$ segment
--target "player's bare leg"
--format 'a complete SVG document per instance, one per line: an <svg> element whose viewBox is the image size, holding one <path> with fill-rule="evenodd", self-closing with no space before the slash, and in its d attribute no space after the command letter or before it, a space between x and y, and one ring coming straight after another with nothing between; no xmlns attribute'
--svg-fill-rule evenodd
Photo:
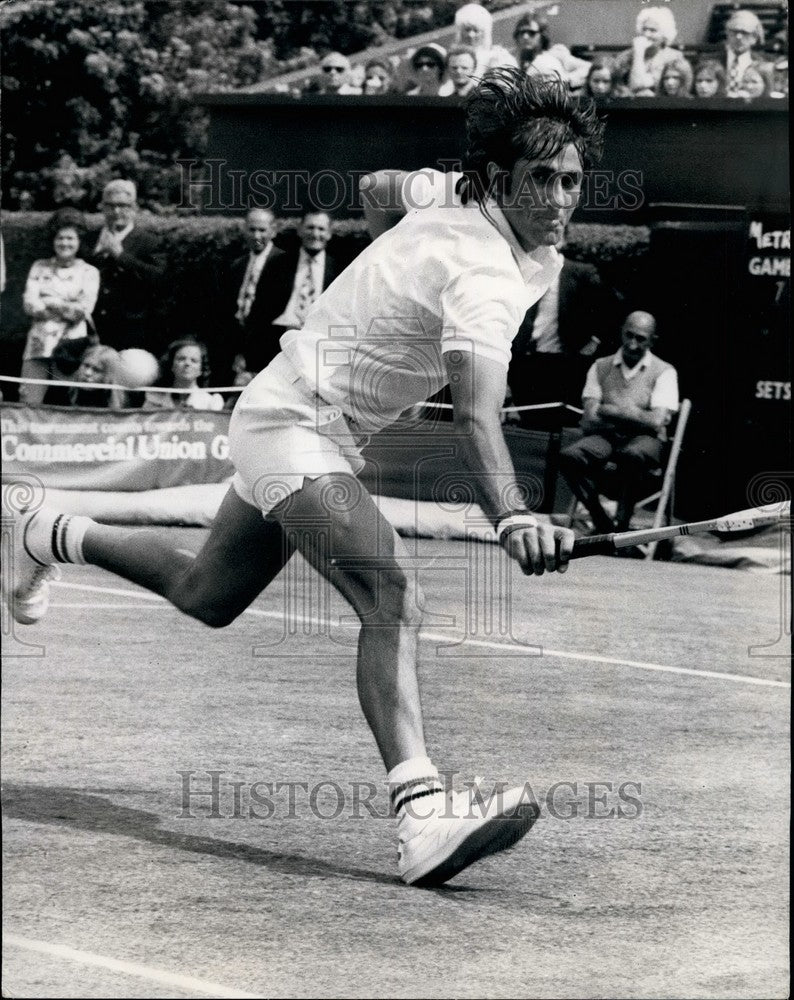
<svg viewBox="0 0 794 1000"><path fill-rule="evenodd" d="M10 596L11 611L16 620L31 624L46 612L46 573L53 562L92 563L164 597L180 610L216 628L230 623L248 606L278 573L292 553L277 522L264 519L259 510L241 500L230 486L203 547L196 556L181 550L168 535L156 530L103 525L85 517L58 515L44 508L34 514L20 517L14 533L16 583ZM30 591L30 580L42 582L34 591ZM29 606L34 609L34 615L25 613Z"/></svg>
<svg viewBox="0 0 794 1000"><path fill-rule="evenodd" d="M310 482L271 512L308 561L334 585L354 609L361 622L358 645L357 684L360 704L378 745L387 770L412 757L426 754L416 668L418 635L423 599L413 572L404 568L401 559L408 553L393 527L382 515L367 492L352 475L326 475ZM351 499L343 504L329 504L326 499L335 495Z"/></svg>
<svg viewBox="0 0 794 1000"><path fill-rule="evenodd" d="M384 760L398 823L400 876L406 883L431 886L445 882L474 861L510 847L528 832L538 815L537 806L525 800L523 787L503 791L486 803L473 801L471 792L445 794L436 768L426 755L417 671L418 634L424 601L413 572L405 567L406 549L391 525L383 518L369 494L354 477L335 473L310 482L272 512L306 559L336 587L355 610L361 622L357 668L358 698ZM336 495L350 500L333 508L324 499ZM323 525L313 531L310 525Z"/></svg>
<svg viewBox="0 0 794 1000"><path fill-rule="evenodd" d="M127 529L95 524L86 532L83 549L86 561L122 576L165 597L180 610L213 627L227 626L247 608L280 571L292 553L277 522L265 519L259 510L239 498L234 488L230 487L213 522L208 538L195 558L179 550L158 532Z"/></svg>

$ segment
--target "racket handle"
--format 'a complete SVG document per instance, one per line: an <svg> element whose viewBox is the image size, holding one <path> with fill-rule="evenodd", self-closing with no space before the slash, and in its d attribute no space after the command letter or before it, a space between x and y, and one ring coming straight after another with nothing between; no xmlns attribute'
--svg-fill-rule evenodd
<svg viewBox="0 0 794 1000"><path fill-rule="evenodd" d="M612 555L615 551L615 547L614 543L615 533L609 533L589 537L577 538L574 543L571 559L579 558L596 555Z"/></svg>

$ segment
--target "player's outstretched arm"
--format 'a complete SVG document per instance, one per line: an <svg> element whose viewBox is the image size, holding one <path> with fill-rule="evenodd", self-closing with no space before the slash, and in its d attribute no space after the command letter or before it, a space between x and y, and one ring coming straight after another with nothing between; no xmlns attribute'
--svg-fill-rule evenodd
<svg viewBox="0 0 794 1000"><path fill-rule="evenodd" d="M574 535L570 529L538 523L529 510L516 505L521 492L501 427L500 414L505 392L506 372L500 363L461 351L444 354L448 372L455 426L460 444L461 458L469 472L481 506L494 525L504 549L521 567L524 573L541 575L547 570L564 572L573 547Z"/></svg>

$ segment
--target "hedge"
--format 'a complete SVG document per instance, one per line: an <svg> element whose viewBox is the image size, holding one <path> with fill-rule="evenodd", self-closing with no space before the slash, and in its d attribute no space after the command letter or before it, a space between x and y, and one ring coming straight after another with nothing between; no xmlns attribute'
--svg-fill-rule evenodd
<svg viewBox="0 0 794 1000"><path fill-rule="evenodd" d="M172 338L189 332L210 342L220 320L213 297L217 275L224 262L245 253L243 219L214 216L162 216L141 212L136 225L156 235L159 250L167 264L167 280L163 282L155 312L158 326L158 339L164 346ZM52 252L45 233L49 212L4 213L3 228L8 283L2 297L2 321L0 325L4 347L0 361L8 374L18 374L7 370L12 356L20 349L30 323L22 310L21 298L30 263ZM648 251L649 232L646 227L590 224L571 224L566 256L597 264L619 292L629 287L638 263ZM348 263L370 242L363 219L335 220L330 250ZM296 244L295 220L282 220L276 242L286 249ZM92 247L102 223L101 215L86 215L88 230L83 246Z"/></svg>

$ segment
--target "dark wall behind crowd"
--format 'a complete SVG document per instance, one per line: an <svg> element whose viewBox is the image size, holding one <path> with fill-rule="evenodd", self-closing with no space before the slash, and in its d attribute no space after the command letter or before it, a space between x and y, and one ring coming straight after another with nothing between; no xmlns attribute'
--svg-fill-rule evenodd
<svg viewBox="0 0 794 1000"><path fill-rule="evenodd" d="M790 408L788 102L656 100L614 101L602 107L607 123L604 157L591 177L575 221L651 225L651 246L629 288L623 283L626 308L647 308L658 316L661 334L659 353L678 365L682 392L693 399L694 409L681 466L678 507L683 516L694 517L747 505L750 486L761 473L792 468L788 415ZM292 98L279 95L207 98L211 115L209 183L185 190L185 199L202 197L208 210L226 212L265 199L287 215L312 200L346 215L359 212L356 185L359 175L372 169L438 166L448 169L463 152L462 109L444 100L349 98Z"/></svg>
<svg viewBox="0 0 794 1000"><path fill-rule="evenodd" d="M270 200L281 213L294 214L306 200L319 202L343 215L361 213L356 192L357 177L370 170L389 168L408 169L451 164L463 154L463 108L455 102L440 97L423 101L407 97L295 97L261 95L213 95L203 99L211 115L207 174L200 176L200 164L185 167L184 203L202 203L206 211L227 212ZM652 203L665 202L745 206L750 209L786 213L789 206L788 169L788 102L720 100L705 102L683 99L637 99L608 102L602 110L607 122L604 155L591 180L577 217L580 221L643 224ZM187 180L196 182L190 191Z"/></svg>

